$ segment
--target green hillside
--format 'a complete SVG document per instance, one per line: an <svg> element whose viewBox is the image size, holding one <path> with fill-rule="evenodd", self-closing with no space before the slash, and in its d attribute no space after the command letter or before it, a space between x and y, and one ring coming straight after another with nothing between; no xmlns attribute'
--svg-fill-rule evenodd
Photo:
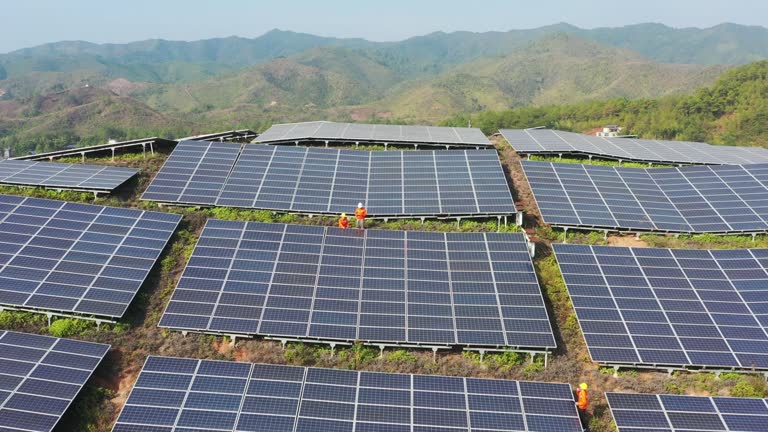
<svg viewBox="0 0 768 432"><path fill-rule="evenodd" d="M763 56L759 42L766 28L723 25L704 30L690 29L677 30L650 24L614 29L581 30L565 23L531 30L479 33L435 33L398 42L377 43L356 39L335 39L275 30L255 39L227 38L193 42L148 41L125 44L56 43L0 55L0 114L0 144L10 145L19 151L150 135L181 135L182 131L264 127L275 121L338 120L434 123L458 114L493 111L474 120L486 125L508 122L506 111L536 120L524 126L557 123L568 129L588 129L609 120L655 136L708 138L730 143L754 132L739 132L760 127L759 113L725 116L716 122L699 114L672 116L681 95L708 84L730 66L679 63L707 63L721 58L732 63ZM650 117L622 115L644 111L645 105L662 106L660 113ZM577 112L558 118L558 110L568 112L573 103ZM543 109L521 109L528 106L548 106ZM656 62L655 57L667 58L669 63ZM93 99L83 98L84 94L99 95ZM696 53L708 52L708 60ZM753 107L764 102L754 99ZM57 109L55 101L65 101Z"/></svg>
<svg viewBox="0 0 768 432"><path fill-rule="evenodd" d="M502 128L521 128L539 126L585 132L609 123L621 124L626 132L650 138L701 141L730 145L754 145L768 147L768 61L762 61L732 69L721 76L713 85L699 89L692 94L665 97L658 99L644 99L630 100L625 98L555 106L529 107L503 111L489 111L473 115L457 115L442 123L448 125L466 125L470 118L473 125L481 128L487 133L493 133Z"/></svg>
<svg viewBox="0 0 768 432"><path fill-rule="evenodd" d="M629 50L612 48L592 41L565 34L557 34L538 40L507 56L480 60L459 66L435 79L416 82L375 103L371 107L390 113L396 117L415 120L438 120L458 111L469 112L490 109L494 110L531 105L557 104L620 97L633 98L654 97L687 92L713 81L725 68L721 66L708 67L693 65L659 64Z"/></svg>
<svg viewBox="0 0 768 432"><path fill-rule="evenodd" d="M133 95L155 109L166 111L203 112L231 108L242 105L250 105L265 112L286 109L295 113L307 107L329 108L341 105L351 105L363 103L381 95L383 91L397 81L391 71L352 51L338 48L318 48L294 57L276 60L238 72L199 82L179 85L167 85L155 86Z"/></svg>
<svg viewBox="0 0 768 432"><path fill-rule="evenodd" d="M83 145L103 143L110 139L120 140L152 136L180 136L195 130L195 123L160 113L129 97L119 96L106 90L91 88L82 88L30 99L22 103L15 101L0 101L0 147L10 147L14 154L20 155L32 151L48 151L76 144Z"/></svg>
<svg viewBox="0 0 768 432"><path fill-rule="evenodd" d="M397 42L372 42L360 39L337 39L287 31L274 30L255 38L230 37L187 42L159 40L150 40L121 44L95 44L81 41L59 42L24 49L0 55L0 87L7 97L22 98L80 86L86 81L92 85L102 85L119 78L135 82L164 83L188 83L236 71L282 57L291 57L319 47L340 47L353 50L404 79L424 78L441 74L456 66L481 59L508 55L536 40L549 35L565 33L608 45L638 52L649 59L664 63L687 64L741 64L768 58L768 28L726 24L704 29L676 29L658 24L644 24L615 28L583 29L562 23L534 29L476 33L468 32L434 33Z"/></svg>

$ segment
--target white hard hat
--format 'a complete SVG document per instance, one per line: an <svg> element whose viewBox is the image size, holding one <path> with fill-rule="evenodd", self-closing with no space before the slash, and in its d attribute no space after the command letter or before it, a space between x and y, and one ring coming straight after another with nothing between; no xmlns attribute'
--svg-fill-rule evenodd
<svg viewBox="0 0 768 432"><path fill-rule="evenodd" d="M358 203L358 208L363 208L363 203L361 202Z"/></svg>

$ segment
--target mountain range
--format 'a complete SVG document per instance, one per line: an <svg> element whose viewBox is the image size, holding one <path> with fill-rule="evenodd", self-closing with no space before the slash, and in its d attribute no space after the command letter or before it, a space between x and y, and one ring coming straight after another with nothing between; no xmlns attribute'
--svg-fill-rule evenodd
<svg viewBox="0 0 768 432"><path fill-rule="evenodd" d="M0 138L29 139L42 135L57 135L65 124L81 142L104 134L102 126L110 128L110 133L126 136L141 132L142 124L155 131L186 130L209 127L259 127L271 122L318 119L435 123L455 113L574 102L617 97L640 98L686 93L713 82L727 68L768 57L768 28L725 24L705 29L676 29L657 24L643 24L614 28L582 29L563 23L534 29L478 33L464 32L434 33L397 42L373 42L361 39L339 39L275 30L253 39L234 37L189 42L150 40L124 44L96 44L85 42L57 42L0 55Z"/></svg>

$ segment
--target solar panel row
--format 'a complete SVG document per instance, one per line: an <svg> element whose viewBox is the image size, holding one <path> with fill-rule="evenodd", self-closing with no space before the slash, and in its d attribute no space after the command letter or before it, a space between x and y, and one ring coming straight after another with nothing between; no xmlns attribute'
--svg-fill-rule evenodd
<svg viewBox="0 0 768 432"><path fill-rule="evenodd" d="M540 349L555 348L555 341L523 233L443 233L341 229L324 227L209 220L160 323L161 327L229 334L260 335L301 339L337 340L403 344L531 347Z"/></svg>
<svg viewBox="0 0 768 432"><path fill-rule="evenodd" d="M569 386L565 384L380 373L160 357L149 357L112 432L231 431L311 432L323 431L346 432L459 432L463 431L494 432L508 431L569 432L582 431Z"/></svg>
<svg viewBox="0 0 768 432"><path fill-rule="evenodd" d="M523 130L503 129L499 131L517 152L523 154L574 154L632 161L670 163L726 165L735 165L761 163L768 163L768 149L753 147L717 146L704 143L692 142L600 137L569 132L544 129L527 129Z"/></svg>
<svg viewBox="0 0 768 432"><path fill-rule="evenodd" d="M39 309L111 317L122 316L178 225L181 215L72 203L60 201L4 195L0 195L0 304L32 310Z"/></svg>
<svg viewBox="0 0 768 432"><path fill-rule="evenodd" d="M5 159L0 162L0 183L9 185L38 186L53 188L85 190L103 192L110 192L137 174L138 170L130 168L101 166L95 165L55 163L49 162L41 162Z"/></svg>
<svg viewBox="0 0 768 432"><path fill-rule="evenodd" d="M555 226L580 227L642 231L701 233L763 232L768 229L768 164L759 164L739 166L694 166L678 168L646 169L524 161L522 165L544 221Z"/></svg>
<svg viewBox="0 0 768 432"><path fill-rule="evenodd" d="M663 432L686 431L736 432L768 432L768 400L740 398L644 394L605 393L619 432Z"/></svg>
<svg viewBox="0 0 768 432"><path fill-rule="evenodd" d="M183 142L179 145L143 195L141 199L171 203L212 205L318 214L352 212L359 201L365 203L371 217L423 216L508 215L517 212L510 191L496 152L492 150L379 152L314 148L246 145L240 153L238 144L220 143Z"/></svg>
<svg viewBox="0 0 768 432"><path fill-rule="evenodd" d="M377 124L339 123L323 121L312 122L281 124L274 125L256 138L255 142L266 143L293 143L299 141L331 141L335 143L344 142L382 143L397 144L405 143L409 144L484 147L488 147L492 145L479 128L473 128L393 125Z"/></svg>
<svg viewBox="0 0 768 432"><path fill-rule="evenodd" d="M5 331L0 330L0 431L43 432L51 431L94 371L109 349L108 345Z"/></svg>
<svg viewBox="0 0 768 432"><path fill-rule="evenodd" d="M768 370L768 291L764 288L768 275L768 249L722 250L690 250L613 247L555 244L554 250L593 361L611 364L640 364L656 366L751 369Z"/></svg>
<svg viewBox="0 0 768 432"><path fill-rule="evenodd" d="M173 202L208 205L214 205L229 174L232 170L241 150L242 144L227 142L214 142L184 141L179 143L144 193L141 199L165 202Z"/></svg>

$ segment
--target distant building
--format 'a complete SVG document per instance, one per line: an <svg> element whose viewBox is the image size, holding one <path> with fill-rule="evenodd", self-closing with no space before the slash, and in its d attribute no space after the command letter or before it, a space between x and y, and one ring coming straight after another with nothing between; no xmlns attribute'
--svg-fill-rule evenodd
<svg viewBox="0 0 768 432"><path fill-rule="evenodd" d="M596 136L601 137L618 137L620 133L623 128L616 125L607 125L600 131L596 132Z"/></svg>

